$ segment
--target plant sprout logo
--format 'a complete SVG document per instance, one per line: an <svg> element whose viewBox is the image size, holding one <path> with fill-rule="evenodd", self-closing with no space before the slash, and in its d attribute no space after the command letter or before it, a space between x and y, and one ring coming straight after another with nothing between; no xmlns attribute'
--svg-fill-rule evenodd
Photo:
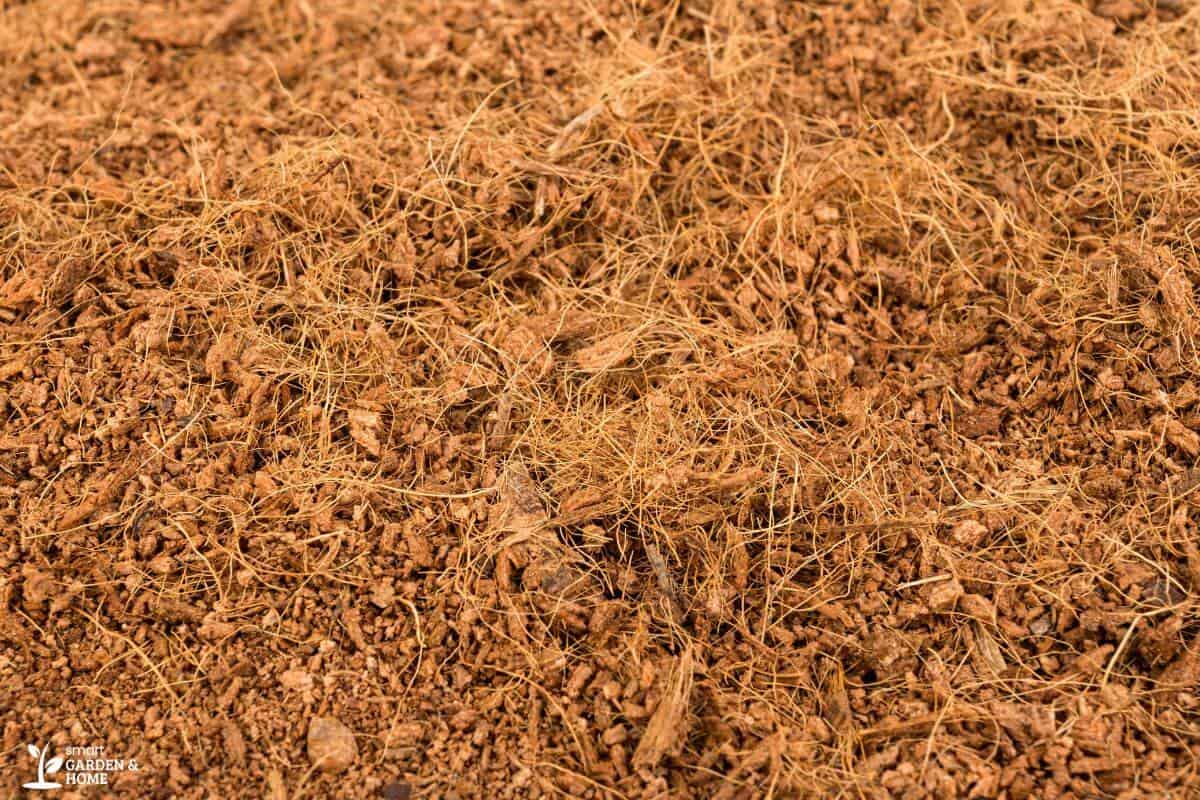
<svg viewBox="0 0 1200 800"><path fill-rule="evenodd" d="M52 775L60 770L63 764L63 757L54 757L47 760L49 752L49 743L40 750L36 745L30 744L26 747L31 756L38 761L38 781L23 784L24 788L35 790L47 790L61 788L62 784L46 780L46 775Z"/></svg>
<svg viewBox="0 0 1200 800"><path fill-rule="evenodd" d="M24 788L32 790L49 790L69 787L95 785L109 785L112 777L119 773L138 773L141 768L136 759L119 759L106 757L105 745L72 745L65 748L62 756L54 756L49 743L40 749L34 745L27 745L28 752L37 762L37 781L23 784Z"/></svg>

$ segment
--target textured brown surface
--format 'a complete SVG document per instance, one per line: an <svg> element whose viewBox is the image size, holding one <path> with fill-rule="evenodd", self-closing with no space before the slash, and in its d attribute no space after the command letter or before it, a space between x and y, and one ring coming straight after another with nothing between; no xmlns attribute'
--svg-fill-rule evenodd
<svg viewBox="0 0 1200 800"><path fill-rule="evenodd" d="M892 3L297 0L177 3L60 0L4 4L0 41L0 795L36 777L27 746L100 744L143 765L106 790L121 797L639 797L1174 798L1196 795L1200 456L1197 282L1200 12L1185 2ZM316 768L310 729L338 739L344 772Z"/></svg>

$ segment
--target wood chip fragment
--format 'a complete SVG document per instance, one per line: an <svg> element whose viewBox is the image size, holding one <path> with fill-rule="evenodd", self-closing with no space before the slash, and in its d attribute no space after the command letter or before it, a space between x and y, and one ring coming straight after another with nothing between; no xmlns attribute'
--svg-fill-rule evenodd
<svg viewBox="0 0 1200 800"><path fill-rule="evenodd" d="M493 506L491 516L493 531L507 535L503 545L512 545L535 538L546 528L548 517L541 499L525 465L517 458L506 463L497 484L498 502Z"/></svg>
<svg viewBox="0 0 1200 800"><path fill-rule="evenodd" d="M633 757L633 764L638 767L654 768L665 755L675 752L687 735L688 714L693 683L694 664L691 649L685 649L672 666L663 695L648 723Z"/></svg>
<svg viewBox="0 0 1200 800"><path fill-rule="evenodd" d="M382 450L382 446L379 440L379 431L381 424L381 417L378 412L362 408L353 408L348 411L349 426L351 438L366 451L376 457L380 457Z"/></svg>
<svg viewBox="0 0 1200 800"><path fill-rule="evenodd" d="M682 609L674 581L671 576L666 562L656 544L647 540L644 545L648 560L654 572L659 589L667 600L674 621L678 621L682 616Z"/></svg>
<svg viewBox="0 0 1200 800"><path fill-rule="evenodd" d="M636 334L629 332L618 332L602 339L576 352L574 357L579 370L591 373L600 373L617 368L633 357Z"/></svg>
<svg viewBox="0 0 1200 800"><path fill-rule="evenodd" d="M200 42L207 47L228 33L246 17L253 8L253 0L233 0L219 16L213 22L211 27Z"/></svg>

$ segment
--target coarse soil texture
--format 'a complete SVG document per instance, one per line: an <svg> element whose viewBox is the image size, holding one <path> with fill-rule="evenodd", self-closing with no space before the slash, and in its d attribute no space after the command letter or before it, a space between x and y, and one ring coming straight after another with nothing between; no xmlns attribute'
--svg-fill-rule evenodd
<svg viewBox="0 0 1200 800"><path fill-rule="evenodd" d="M298 798L1186 798L1200 796L1200 353L1200 7L1187 0L818 2L698 0L202 0L0 1L0 791L5 797ZM79 746L139 765L88 770L69 755ZM52 794L21 787L42 779L65 784Z"/></svg>

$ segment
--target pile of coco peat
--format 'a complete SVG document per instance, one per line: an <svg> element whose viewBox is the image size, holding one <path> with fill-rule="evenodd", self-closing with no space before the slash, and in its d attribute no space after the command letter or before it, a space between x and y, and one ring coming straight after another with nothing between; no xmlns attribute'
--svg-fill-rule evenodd
<svg viewBox="0 0 1200 800"><path fill-rule="evenodd" d="M61 754L89 748L136 767L89 777L113 797L417 798L1167 798L1199 792L1200 515L1200 259L1200 7L1178 0L797 3L718 0L232 0L37 0L0 3L0 788L63 780Z"/></svg>

